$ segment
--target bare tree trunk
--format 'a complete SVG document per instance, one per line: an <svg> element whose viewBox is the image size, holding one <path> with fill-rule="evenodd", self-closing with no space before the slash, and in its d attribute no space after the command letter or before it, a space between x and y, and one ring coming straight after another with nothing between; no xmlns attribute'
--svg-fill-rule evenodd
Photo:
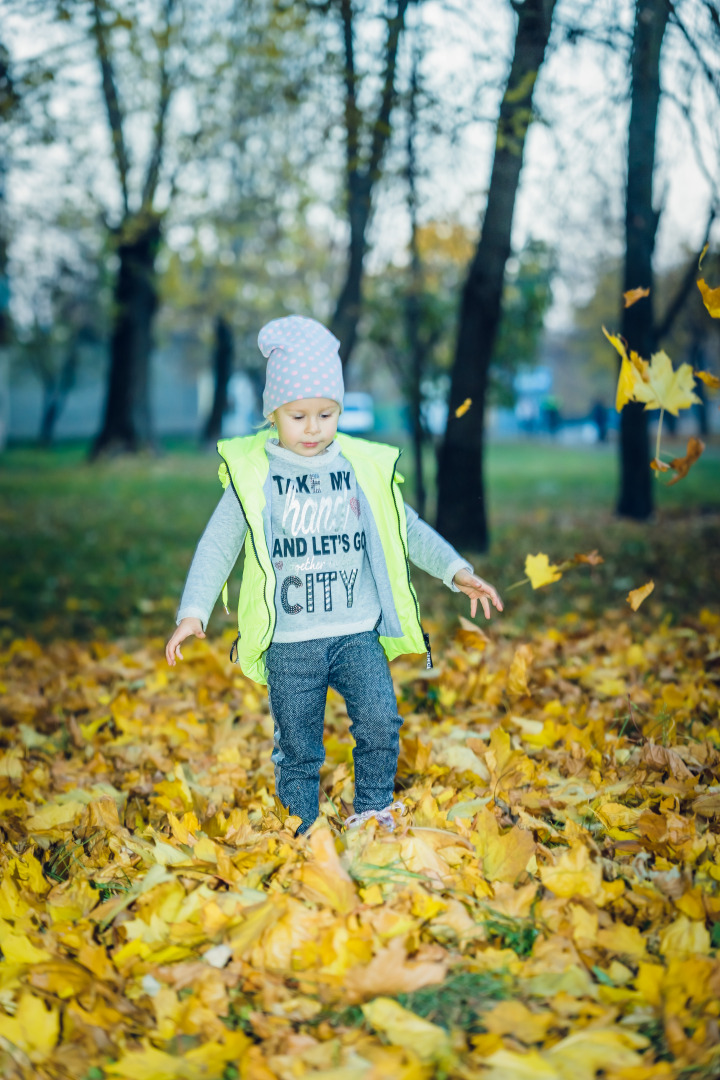
<svg viewBox="0 0 720 1080"><path fill-rule="evenodd" d="M155 262L161 235L160 221L157 215L149 213L125 223L124 236L118 246L119 266L114 295L114 318L110 346L110 366L103 423L92 449L93 459L101 454L132 452L152 446L152 434L149 397L149 374L152 343L152 324L158 303Z"/></svg>
<svg viewBox="0 0 720 1080"><path fill-rule="evenodd" d="M649 298L622 310L621 332L631 348L647 359L654 348L653 285L652 260L659 214L653 207L652 195L657 121L660 93L660 53L670 10L667 0L637 0L631 66L631 109L628 134L628 161L626 207L626 247L623 291L642 286L651 289ZM653 495L648 434L648 416L642 404L633 402L625 405L620 417L620 490L617 508L618 514L639 520L647 519L653 511Z"/></svg>
<svg viewBox="0 0 720 1080"><path fill-rule="evenodd" d="M500 108L493 165L482 232L462 293L459 328L452 374L448 423L439 461L438 530L454 544L482 552L489 544L483 473L484 417L488 375L500 319L505 266L511 250L511 228L527 132L532 118L531 109L535 80L543 61L551 29L555 0L528 0L515 6L518 22L512 66ZM455 416L456 409L469 397L473 405L460 419Z"/></svg>
<svg viewBox="0 0 720 1080"><path fill-rule="evenodd" d="M373 189L381 174L383 157L391 134L390 119L396 96L395 80L397 53L409 0L397 0L395 15L387 17L387 36L385 48L385 65L380 103L372 127L369 153L364 164L361 159L363 116L357 104L358 77L355 65L353 0L338 0L342 26L345 60L346 201L350 235L345 278L339 294L330 328L339 341L342 361L347 364L355 345L361 309L364 262L367 246L366 233L372 210Z"/></svg>
<svg viewBox="0 0 720 1080"><path fill-rule="evenodd" d="M224 315L218 315L215 322L215 343L213 357L213 367L215 379L213 404L203 432L203 441L211 444L221 437L222 421L228 405L228 384L232 372L234 357L234 345L231 327Z"/></svg>
<svg viewBox="0 0 720 1080"><path fill-rule="evenodd" d="M415 471L415 488L416 508L421 517L425 517L427 496L423 472L423 452L426 439L422 413L422 380L425 364L425 352L419 335L420 306L417 288L419 283L413 272L413 279L406 303L406 320L411 352L410 410Z"/></svg>
<svg viewBox="0 0 720 1080"><path fill-rule="evenodd" d="M103 423L92 447L91 459L103 454L132 452L152 446L149 382L153 319L158 306L155 262L162 235L160 215L153 210L153 203L159 181L165 145L167 115L173 89L167 65L175 0L163 0L163 23L156 36L159 53L159 92L151 148L144 173L138 211L131 210L129 185L131 160L125 137L125 115L118 89L110 41L112 25L104 22L105 9L101 0L93 0L92 34L95 39L103 93L123 208L123 218L117 233L118 272L114 292L113 324L110 345L110 359Z"/></svg>
<svg viewBox="0 0 720 1080"><path fill-rule="evenodd" d="M8 220L6 198L6 177L8 166L7 159L3 155L0 159L0 350L8 345L12 335L9 309L10 291L8 272ZM9 54L4 45L0 42L0 122L7 123L20 103L13 81Z"/></svg>
<svg viewBox="0 0 720 1080"><path fill-rule="evenodd" d="M410 406L415 472L415 488L416 508L421 517L425 517L426 505L426 490L423 473L423 452L425 441L425 432L422 415L422 381L426 360L426 350L421 337L421 298L423 287L423 275L418 243L417 194L416 186L417 166L415 143L417 123L417 105L418 83L417 56L413 57L408 114L407 153L408 208L411 226L409 287L405 307L405 320L411 356L410 383Z"/></svg>

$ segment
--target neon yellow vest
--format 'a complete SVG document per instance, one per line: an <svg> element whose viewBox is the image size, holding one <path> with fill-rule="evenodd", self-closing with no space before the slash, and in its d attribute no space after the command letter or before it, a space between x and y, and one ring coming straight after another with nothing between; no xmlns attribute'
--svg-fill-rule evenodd
<svg viewBox="0 0 720 1080"><path fill-rule="evenodd" d="M238 605L238 625L237 658L244 674L258 683L267 683L264 655L272 640L276 621L275 600L276 580L263 521L265 498L263 486L270 468L264 443L275 434L269 430L263 430L252 436L221 440L217 449L223 460L218 471L223 488L231 482L241 504L248 526L244 549L245 556ZM379 638L389 660L406 653L425 653L426 646L421 625L418 601L410 580L408 557L407 525L404 504L399 486L402 478L395 472L400 453L397 448L338 433L337 438L343 454L353 467L357 481L369 504L379 535L386 563L394 602L403 636Z"/></svg>

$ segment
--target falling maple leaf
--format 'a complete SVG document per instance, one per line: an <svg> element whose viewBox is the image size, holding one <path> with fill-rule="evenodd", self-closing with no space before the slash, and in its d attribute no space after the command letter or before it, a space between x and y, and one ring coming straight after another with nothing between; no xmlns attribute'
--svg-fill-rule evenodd
<svg viewBox="0 0 720 1080"><path fill-rule="evenodd" d="M616 408L618 412L630 401L643 402L647 410L658 409L666 410L677 416L680 409L685 409L700 401L693 391L694 384L693 369L689 364L683 363L675 370L670 359L664 351L653 354L649 363L632 351L629 358L625 343L619 336L612 335L603 327L604 334L621 356L621 363L616 396Z"/></svg>
<svg viewBox="0 0 720 1080"><path fill-rule="evenodd" d="M601 564L605 561L596 549L586 554L577 553L573 556L572 563L579 565L587 565L596 566Z"/></svg>
<svg viewBox="0 0 720 1080"><path fill-rule="evenodd" d="M468 397L463 402L463 403L456 408L455 413L456 418L460 418L468 412L471 407L472 403L472 399Z"/></svg>
<svg viewBox="0 0 720 1080"><path fill-rule="evenodd" d="M697 284L702 296L703 302L711 317L716 318L720 318L720 287L710 288L706 283L704 279L699 278Z"/></svg>
<svg viewBox="0 0 720 1080"><path fill-rule="evenodd" d="M628 358L626 343L619 335L611 335L603 325L603 333L621 357L621 364L616 395L616 409L619 413L627 402L635 399L635 391L638 381L647 381L648 375L648 364L633 350Z"/></svg>
<svg viewBox="0 0 720 1080"><path fill-rule="evenodd" d="M674 371L670 357L663 351L652 355L647 372L647 380L641 376L635 378L634 393L634 400L644 402L646 410L663 409L677 416L680 409L690 408L692 404L701 402L693 391L694 383L692 367L684 362Z"/></svg>
<svg viewBox="0 0 720 1080"><path fill-rule="evenodd" d="M628 592L627 600L633 611L637 611L643 601L653 592L655 585L652 580L644 585Z"/></svg>
<svg viewBox="0 0 720 1080"><path fill-rule="evenodd" d="M694 376L702 381L706 385L712 389L720 389L720 378L714 374L701 370L693 369Z"/></svg>
<svg viewBox="0 0 720 1080"><path fill-rule="evenodd" d="M686 456L673 459L670 463L670 467L676 471L677 475L670 480L668 486L671 486L685 477L692 466L700 457L705 449L705 444L699 439L692 437L687 442Z"/></svg>
<svg viewBox="0 0 720 1080"><path fill-rule="evenodd" d="M627 354L626 344L619 336L610 334L603 325L603 333L619 354L621 358L621 364L616 395L616 409L619 413L627 402L633 400L634 388L634 381L631 363Z"/></svg>
<svg viewBox="0 0 720 1080"><path fill-rule="evenodd" d="M545 585L550 584L558 580L562 577L562 573L558 566L549 563L549 559L547 555L543 553L539 553L536 555L527 555L525 562L525 572L530 582L533 589L537 589Z"/></svg>
<svg viewBox="0 0 720 1080"><path fill-rule="evenodd" d="M625 308L631 307L641 299L650 296L650 288L639 287L623 293L624 303Z"/></svg>

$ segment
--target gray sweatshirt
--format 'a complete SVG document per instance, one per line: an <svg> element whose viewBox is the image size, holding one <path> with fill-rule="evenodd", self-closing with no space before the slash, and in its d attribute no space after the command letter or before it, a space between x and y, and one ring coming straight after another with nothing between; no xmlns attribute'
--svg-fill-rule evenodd
<svg viewBox="0 0 720 1080"><path fill-rule="evenodd" d="M294 454L271 439L265 444L270 466L265 484L265 531L276 576L275 606L277 619L273 641L284 642L339 636L374 629L386 611L394 610L388 576L374 578L368 553L378 552L379 538L370 508L355 479L354 469L334 441L324 453L310 458ZM246 520L232 485L226 489L200 540L191 565L176 618L198 617L205 629L214 604L242 548L247 532ZM452 591L458 591L451 580L460 568L473 568L406 504L409 556L413 563L444 582ZM371 563L377 567L384 560L375 558Z"/></svg>

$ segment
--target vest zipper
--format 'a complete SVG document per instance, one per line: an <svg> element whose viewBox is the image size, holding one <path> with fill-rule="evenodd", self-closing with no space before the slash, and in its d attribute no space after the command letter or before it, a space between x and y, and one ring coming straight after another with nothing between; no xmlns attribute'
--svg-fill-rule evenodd
<svg viewBox="0 0 720 1080"><path fill-rule="evenodd" d="M265 585L263 592L263 598L268 616L268 632L270 632L272 625L272 615L266 598L267 574L259 558L254 538L253 531L236 487L233 482L229 465L225 458L223 458L228 469L229 482L233 488L246 521L247 526L251 541L252 549L257 563L263 574ZM238 643L241 638L241 633L238 627L238 634L231 647L230 652L230 660L233 664L238 662ZM233 660L233 652L236 656Z"/></svg>
<svg viewBox="0 0 720 1080"><path fill-rule="evenodd" d="M419 606L416 595L412 586L409 567L409 558L403 537L399 512L395 498L393 485L394 485L397 466L402 451L400 451L396 457L391 478L391 495L395 509L399 534L405 558L406 573L409 590L414 602L418 624L421 632L426 649L426 669L433 669L432 653L429 634L424 630L421 620Z"/></svg>

